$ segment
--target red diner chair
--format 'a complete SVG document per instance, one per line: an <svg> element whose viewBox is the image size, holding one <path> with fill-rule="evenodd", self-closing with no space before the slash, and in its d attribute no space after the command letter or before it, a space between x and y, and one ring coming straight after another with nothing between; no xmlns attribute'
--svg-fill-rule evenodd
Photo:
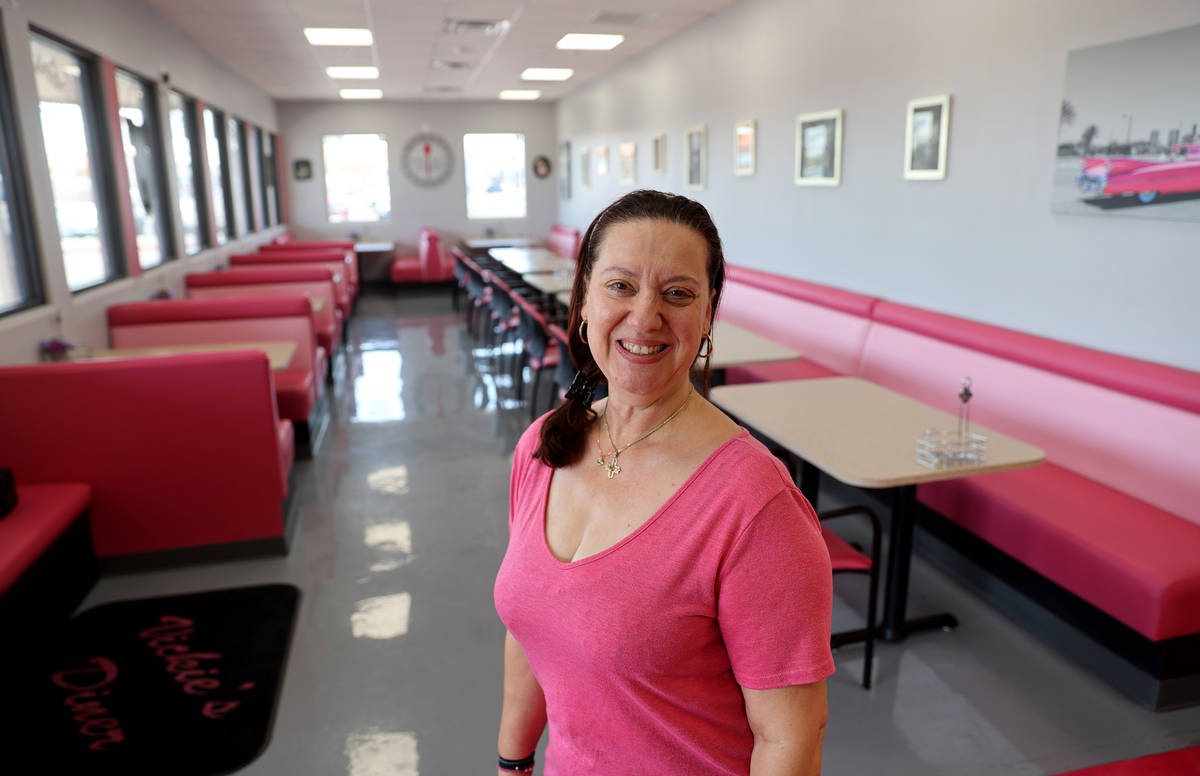
<svg viewBox="0 0 1200 776"><path fill-rule="evenodd" d="M834 576L845 573L868 575L869 586L866 627L860 630L839 632L832 635L831 642L834 647L865 641L864 662L862 685L865 689L870 689L872 670L874 641L876 636L876 613L879 569L880 565L880 520L872 509L864 505L856 505L817 513L821 522L855 514L865 514L871 522L872 536L869 557L823 525L822 534L828 549Z"/></svg>

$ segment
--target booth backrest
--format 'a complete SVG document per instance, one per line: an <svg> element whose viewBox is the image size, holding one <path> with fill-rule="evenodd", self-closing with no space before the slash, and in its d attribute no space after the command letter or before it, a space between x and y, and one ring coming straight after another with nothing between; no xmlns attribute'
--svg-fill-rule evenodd
<svg viewBox="0 0 1200 776"><path fill-rule="evenodd" d="M1200 405L1200 374L1105 353L975 322L881 301L875 307L858 375L951 413L957 413L961 379L972 377L971 420L1044 448L1050 461L1200 525L1200 416L1193 408Z"/></svg>
<svg viewBox="0 0 1200 776"><path fill-rule="evenodd" d="M557 255L574 261L577 257L580 234L578 229L559 224L553 224L548 242L548 248Z"/></svg>
<svg viewBox="0 0 1200 776"><path fill-rule="evenodd" d="M325 267L288 267L275 269L271 268L259 270L244 269L237 272L190 273L185 278L188 299L208 299L232 296L291 295L302 294L312 299L323 302L312 314L317 330L325 330L330 326L336 326L337 314L335 291L332 278L333 273Z"/></svg>
<svg viewBox="0 0 1200 776"><path fill-rule="evenodd" d="M281 461L278 440L279 418L268 360L263 353L231 352L0 367L0 457L22 484L79 481L92 487L91 523L96 553L105 556L283 536L281 504L291 460Z"/></svg>
<svg viewBox="0 0 1200 776"><path fill-rule="evenodd" d="M293 341L298 346L286 371L314 371L316 362L316 338L310 302L304 295L268 296L229 297L142 302L110 306L107 311L111 345L115 348L132 348L184 344L269 341Z"/></svg>
<svg viewBox="0 0 1200 776"><path fill-rule="evenodd" d="M230 266L233 271L242 271L248 269L267 269L308 265L324 267L331 270L338 299L344 305L348 303L350 298L349 283L349 267L343 254L336 252L313 251L294 253L274 252L254 254L237 254L229 256Z"/></svg>
<svg viewBox="0 0 1200 776"><path fill-rule="evenodd" d="M357 254L353 241L329 241L325 242L292 242L284 244L267 244L260 246L260 253L302 253L338 251L342 252L347 264L347 276L351 285L358 288L358 267Z"/></svg>
<svg viewBox="0 0 1200 776"><path fill-rule="evenodd" d="M419 238L418 253L420 261L422 276L425 281L438 281L446 279L452 276L452 264L448 266L443 262L439 236L436 231L429 229L422 229Z"/></svg>
<svg viewBox="0 0 1200 776"><path fill-rule="evenodd" d="M795 349L801 356L842 374L853 374L857 372L870 321L871 311L878 299L833 288L727 264L726 277L718 317Z"/></svg>

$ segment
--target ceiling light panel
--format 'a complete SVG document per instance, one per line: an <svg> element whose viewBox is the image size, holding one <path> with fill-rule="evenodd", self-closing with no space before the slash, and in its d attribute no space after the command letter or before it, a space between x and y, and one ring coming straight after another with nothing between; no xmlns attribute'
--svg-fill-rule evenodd
<svg viewBox="0 0 1200 776"><path fill-rule="evenodd" d="M326 72L329 77L333 79L357 79L370 80L379 78L379 69L374 66L331 66L326 68Z"/></svg>
<svg viewBox="0 0 1200 776"><path fill-rule="evenodd" d="M624 36L617 34L602 34L570 33L563 36L556 44L556 48L563 50L610 50L621 44L624 40Z"/></svg>
<svg viewBox="0 0 1200 776"><path fill-rule="evenodd" d="M353 100L357 99L361 100L366 99L382 99L382 90L378 89L340 89L339 96L343 99Z"/></svg>
<svg viewBox="0 0 1200 776"><path fill-rule="evenodd" d="M304 35L312 46L370 46L373 42L373 37L370 29L358 28L304 28Z"/></svg>
<svg viewBox="0 0 1200 776"><path fill-rule="evenodd" d="M499 94L500 100L536 100L540 98L541 94L540 90L502 90Z"/></svg>
<svg viewBox="0 0 1200 776"><path fill-rule="evenodd" d="M525 69L521 74L521 79L529 81L565 81L573 76L574 70L570 68L543 68L531 67Z"/></svg>

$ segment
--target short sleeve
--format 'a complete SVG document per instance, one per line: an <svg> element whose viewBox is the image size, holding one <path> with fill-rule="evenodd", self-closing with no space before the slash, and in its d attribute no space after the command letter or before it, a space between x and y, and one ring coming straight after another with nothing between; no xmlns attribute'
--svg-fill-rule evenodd
<svg viewBox="0 0 1200 776"><path fill-rule="evenodd" d="M718 622L736 681L744 688L761 690L820 681L835 672L830 647L832 584L829 556L815 514L797 490L787 488L770 500L737 539L722 565L718 578L717 603Z"/></svg>

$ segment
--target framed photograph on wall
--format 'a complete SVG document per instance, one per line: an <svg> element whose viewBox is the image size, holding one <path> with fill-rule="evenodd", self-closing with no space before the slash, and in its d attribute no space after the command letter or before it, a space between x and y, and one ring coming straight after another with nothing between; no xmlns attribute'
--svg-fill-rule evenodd
<svg viewBox="0 0 1200 776"><path fill-rule="evenodd" d="M618 148L619 164L619 183L623 185L629 185L631 186L636 184L636 142L624 142L619 144Z"/></svg>
<svg viewBox="0 0 1200 776"><path fill-rule="evenodd" d="M597 176L607 175L609 171L608 154L608 148L606 144L595 148L596 172Z"/></svg>
<svg viewBox="0 0 1200 776"><path fill-rule="evenodd" d="M686 130L685 154L686 176L686 189L703 189L706 185L706 170L707 166L706 149L706 126L697 126Z"/></svg>
<svg viewBox="0 0 1200 776"><path fill-rule="evenodd" d="M756 123L753 119L735 123L733 138L734 144L734 176L743 176L754 175L756 168Z"/></svg>
<svg viewBox="0 0 1200 776"><path fill-rule="evenodd" d="M568 140L560 143L558 156L559 172L558 180L559 182L559 195L561 199L571 199L571 176L570 172L571 164L571 142Z"/></svg>
<svg viewBox="0 0 1200 776"><path fill-rule="evenodd" d="M591 156L589 148L583 146L580 150L580 166L579 183L582 188L590 188L591 184Z"/></svg>
<svg viewBox="0 0 1200 776"><path fill-rule="evenodd" d="M798 115L796 121L796 146L795 185L835 186L840 185L841 171L843 110L837 109Z"/></svg>
<svg viewBox="0 0 1200 776"><path fill-rule="evenodd" d="M950 94L945 94L909 100L906 127L904 178L912 180L930 180L946 178L948 142L948 131L950 116Z"/></svg>
<svg viewBox="0 0 1200 776"><path fill-rule="evenodd" d="M652 171L654 174L661 175L665 174L666 160L666 133L661 133L653 137L652 144Z"/></svg>

